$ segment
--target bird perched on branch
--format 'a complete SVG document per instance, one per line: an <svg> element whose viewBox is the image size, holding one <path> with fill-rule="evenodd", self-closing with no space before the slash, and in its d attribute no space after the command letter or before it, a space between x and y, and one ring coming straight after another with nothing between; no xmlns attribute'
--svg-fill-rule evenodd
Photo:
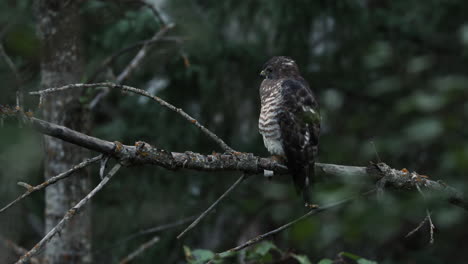
<svg viewBox="0 0 468 264"><path fill-rule="evenodd" d="M260 86L261 110L259 121L259 130L263 137L264 145L273 156L285 160L290 173L292 175L296 191L303 196L306 206L311 206L309 195L309 186L314 176L314 165L317 154L320 128L320 116L318 110L318 104L308 84L300 74L297 64L291 58L282 56L272 58L265 63L261 75L264 79Z"/></svg>

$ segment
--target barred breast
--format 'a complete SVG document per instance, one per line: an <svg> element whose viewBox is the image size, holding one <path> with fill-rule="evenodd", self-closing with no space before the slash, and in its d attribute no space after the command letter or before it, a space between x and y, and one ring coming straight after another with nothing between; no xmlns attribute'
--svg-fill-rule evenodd
<svg viewBox="0 0 468 264"><path fill-rule="evenodd" d="M260 92L261 98L261 111L259 119L259 130L263 137L264 145L272 155L284 155L284 151L282 146L281 137L281 132L279 124L277 117L281 110L281 102L282 98L280 88L280 83L282 82L269 83L269 80L264 80L261 86Z"/></svg>

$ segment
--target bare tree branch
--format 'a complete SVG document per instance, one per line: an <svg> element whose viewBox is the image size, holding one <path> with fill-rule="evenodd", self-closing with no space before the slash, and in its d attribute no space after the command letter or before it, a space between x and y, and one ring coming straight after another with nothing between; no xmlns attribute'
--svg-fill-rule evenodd
<svg viewBox="0 0 468 264"><path fill-rule="evenodd" d="M220 154L204 155L188 151L183 153L171 152L157 148L143 142L136 142L134 146L124 145L118 142L114 143L86 135L73 130L32 117L27 117L27 121L32 127L40 132L101 153L109 155L117 160L124 166L150 164L160 166L171 170L182 169L187 169L207 171L239 171L249 174L259 174L266 170L274 171L276 175L287 173L287 168L272 159L259 157L249 153L234 152L230 154ZM387 184L399 189L415 190L417 185L425 190L437 192L444 195L450 203L462 208L468 211L468 203L462 193L440 181L432 181L426 176L417 174L416 172L410 173L405 170L394 169L384 163L372 164L366 167L362 167L316 163L315 170L319 173L334 177L351 178L369 178L375 181L384 179ZM0 115L14 116L14 110L6 110L0 106Z"/></svg>
<svg viewBox="0 0 468 264"><path fill-rule="evenodd" d="M125 264L129 263L144 252L146 250L152 246L160 240L159 237L160 236L155 236L149 240L141 245L134 251L128 255L123 259L118 263L120 264Z"/></svg>
<svg viewBox="0 0 468 264"><path fill-rule="evenodd" d="M212 205L207 209L193 222L183 231L177 236L177 239L179 239L192 229L210 212L214 209L219 202L223 199L237 186L245 179L246 175L242 174L237 180L237 181L232 184Z"/></svg>
<svg viewBox="0 0 468 264"><path fill-rule="evenodd" d="M118 58L122 55L135 49L141 47L145 45L152 45L159 42L166 41L178 43L185 41L185 39L184 38L172 36L173 37L162 37L159 39L155 39L151 38L146 40L140 41L123 48L112 54L102 61L101 65L91 74L89 80L92 82L96 81L97 76L102 72L112 63Z"/></svg>
<svg viewBox="0 0 468 264"><path fill-rule="evenodd" d="M163 18L160 11L156 6L151 3L148 2L144 0L136 0L141 3L152 11L153 14L161 24L161 25L166 26L167 24Z"/></svg>
<svg viewBox="0 0 468 264"><path fill-rule="evenodd" d="M234 152L234 150L230 147L220 138L218 136L202 125L195 119L189 115L181 109L176 107L160 98L156 96L152 95L147 92L143 90L128 86L106 82L102 83L86 84L72 84L60 87L55 88L51 88L39 91L34 92L30 92L31 95L40 95L41 97L47 94L62 91L69 89L84 88L94 88L105 87L117 89L141 95L149 98L155 101L161 105L177 113L200 129L204 133L211 138L220 145L223 150L227 152Z"/></svg>
<svg viewBox="0 0 468 264"><path fill-rule="evenodd" d="M407 235L404 237L407 238L411 236L415 233L421 229L428 220L427 214L424 219L420 222L418 226L409 232L408 231Z"/></svg>
<svg viewBox="0 0 468 264"><path fill-rule="evenodd" d="M429 223L430 234L430 238L429 243L432 244L434 243L434 232L435 226L432 221L431 215L431 211L430 213L429 210L426 209L426 213Z"/></svg>
<svg viewBox="0 0 468 264"><path fill-rule="evenodd" d="M431 214L432 213L428 210L430 209L426 209L426 215L423 221L421 221L419 225L414 229L408 233L405 237L406 238L412 235L419 230L420 230L423 225L427 222L429 222L429 228L430 236L429 243L432 244L434 243L434 231L435 227L432 221ZM421 189L418 184L416 184L416 188L423 198L425 200L426 200L426 196L425 195Z"/></svg>
<svg viewBox="0 0 468 264"><path fill-rule="evenodd" d="M117 83L122 83L130 74L140 63L145 56L150 45L146 44L142 46L142 47L138 53L121 73L117 78ZM169 30L175 26L174 24L170 24L166 26L166 25L151 38L151 42L159 39Z"/></svg>
<svg viewBox="0 0 468 264"><path fill-rule="evenodd" d="M72 168L70 170L66 171L48 179L48 180L38 185L34 186L26 185L23 183L19 182L18 184L26 188L28 190L27 191L10 203L1 209L0 208L0 213L1 213L10 207L31 194L32 193L39 190L46 188L46 187L55 183L60 180L64 179L70 176L76 171L86 167L99 160L103 157L100 155L93 158L89 159L88 159L76 165Z"/></svg>
<svg viewBox="0 0 468 264"><path fill-rule="evenodd" d="M80 211L96 193L100 191L104 186L115 174L119 170L121 166L120 164L116 164L98 185L79 202L67 212L60 222L53 228L29 251L22 256L15 264L23 264L29 262L30 258L37 254L43 247L46 244L59 232L64 228L65 224L77 214L80 212Z"/></svg>
<svg viewBox="0 0 468 264"><path fill-rule="evenodd" d="M326 210L346 204L351 202L363 196L366 196L375 192L372 190L360 195L345 199L338 202L321 207L316 208L312 209L307 213L300 217L286 224L268 232L251 239L244 243L240 245L220 253L216 253L214 258L206 263L213 263L214 260L220 257L222 257L232 252L236 252L259 242L292 226L293 225L311 216Z"/></svg>
<svg viewBox="0 0 468 264"><path fill-rule="evenodd" d="M156 42L160 40L165 33L169 30L174 27L174 23L169 25L164 25L161 30L160 30L147 42L145 42L141 48L135 56L119 75L116 79L117 83L121 84L140 63L146 55L148 49L152 46L151 44ZM90 109L94 109L101 99L105 97L109 92L109 86L103 90L95 96L95 98L90 102L89 107ZM103 65L107 64L106 60ZM111 55L110 59L114 58ZM101 67L101 69L103 68L105 67Z"/></svg>
<svg viewBox="0 0 468 264"><path fill-rule="evenodd" d="M123 238L118 240L115 242L103 248L96 251L96 254L113 248L135 238L145 235L150 234L157 233L183 225L195 219L196 217L197 216L193 216L185 218L184 218L171 223L160 225L142 230Z"/></svg>
<svg viewBox="0 0 468 264"><path fill-rule="evenodd" d="M171 223L160 225L142 230L123 238L118 240L110 245L104 248L105 249L100 249L99 252L104 251L111 248L126 242L133 239L141 236L150 234L157 233L183 225L192 221L196 218L196 216L192 216L190 217L184 218Z"/></svg>

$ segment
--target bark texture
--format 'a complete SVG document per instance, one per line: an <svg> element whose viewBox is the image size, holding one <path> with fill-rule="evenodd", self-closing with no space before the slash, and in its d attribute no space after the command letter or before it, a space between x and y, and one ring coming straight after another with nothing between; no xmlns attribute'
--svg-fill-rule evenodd
<svg viewBox="0 0 468 264"><path fill-rule="evenodd" d="M76 82L81 80L83 69L82 47L80 41L81 37L79 1L41 0L37 3L37 30L42 43L41 82L41 87L53 87ZM53 238L44 251L45 263L51 264L60 263L91 263L91 225L89 209L72 219L59 235ZM62 181L46 189L45 206L45 232L49 232L63 217L65 213L85 196L90 191L89 176L86 170L81 170L74 173L79 174ZM78 131L89 132L89 116L79 101L82 90L78 89L64 92L57 96L51 97L45 96L43 102L43 115L46 120L72 128ZM67 170L84 159L87 155L87 151L82 148L45 135L44 140L45 155L44 172L46 180L55 175Z"/></svg>

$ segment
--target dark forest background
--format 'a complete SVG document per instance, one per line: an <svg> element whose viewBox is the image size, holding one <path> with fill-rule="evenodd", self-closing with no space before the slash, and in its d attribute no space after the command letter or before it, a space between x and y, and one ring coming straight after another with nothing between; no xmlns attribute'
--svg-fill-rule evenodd
<svg viewBox="0 0 468 264"><path fill-rule="evenodd" d="M258 131L260 69L264 62L274 55L286 55L294 58L319 99L322 122L319 162L361 166L381 160L394 167L414 170L467 192L468 152L468 1L452 0L409 1L405 0L277 1L232 1L173 0L152 2L160 11L164 20L175 24L164 40L155 44L142 63L124 83L144 89L183 109L237 150L263 156L268 155ZM437 198L425 202L419 193L387 189L380 199L373 197L316 215L275 236L272 241L280 250L307 256L313 264L326 258L339 262L339 252L349 252L380 263L466 263L467 213ZM212 173L189 171L169 171L153 166L125 168L92 202L93 255L95 263L114 263L151 237L147 235L116 243L142 229L173 222L203 212L239 175L235 173ZM138 259L136 263L186 263L183 246L219 252L298 217L305 212L288 177L277 177L270 181L259 175L245 181L210 215L181 241L174 239L184 226L160 232L161 240ZM171 151L221 152L218 146L180 116L146 99L113 91L94 109L92 135L129 144L141 140ZM134 1L102 1L88 0L81 6L86 69L81 82L90 82L92 75L106 57L124 47L149 38L162 27L150 9ZM39 90L40 44L36 31L33 0L0 1L0 37L6 52L18 67L26 91ZM22 190L15 182L41 183L43 179L41 135L8 121L0 131L0 200L2 205L15 198ZM30 249L43 235L44 194L38 192L0 216L0 234ZM376 183L349 179L341 180L318 177L313 189L316 202L322 205L371 189ZM0 104L15 105L16 79L3 59L0 63ZM118 58L96 81L110 80L127 65L138 49L134 49ZM436 229L434 244L429 244L429 233L427 225L408 239L404 237L426 217L426 207L430 209ZM17 257L5 247L0 247L0 261L7 264ZM38 97L25 96L26 108L37 112ZM276 253L261 260L268 264L280 260ZM99 181L97 166L92 168L93 184ZM82 104L89 103L89 98L83 97Z"/></svg>

